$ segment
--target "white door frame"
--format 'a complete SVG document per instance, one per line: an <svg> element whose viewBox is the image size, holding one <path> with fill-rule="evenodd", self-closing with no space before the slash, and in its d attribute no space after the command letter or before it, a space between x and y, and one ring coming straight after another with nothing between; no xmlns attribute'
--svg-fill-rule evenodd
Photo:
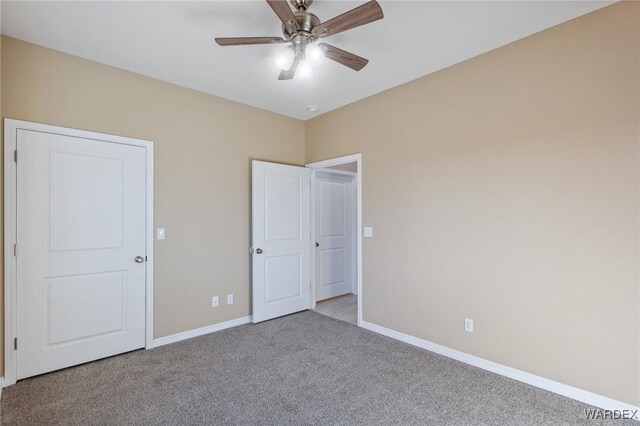
<svg viewBox="0 0 640 426"><path fill-rule="evenodd" d="M146 248L147 263L145 262L146 273L145 310L145 349L153 349L153 245L154 169L154 142L62 127L11 119L4 119L4 286L4 376L3 387L15 384L17 371L16 356L14 348L14 339L17 333L17 278L16 274L17 260L14 249L16 243L17 199L17 164L14 160L17 144L17 130L26 130L94 140L100 142L115 143L143 147L146 153Z"/></svg>
<svg viewBox="0 0 640 426"><path fill-rule="evenodd" d="M311 245L313 246L316 240L315 229L315 186L313 183L315 179L315 170L322 169L355 162L357 163L356 184L356 215L357 219L356 221L357 265L357 325L362 327L362 229L362 155L360 153L350 155L306 164L305 167L313 169L312 174L311 197ZM315 250L312 246L313 259L311 263L311 306L313 309L316 305L315 298Z"/></svg>

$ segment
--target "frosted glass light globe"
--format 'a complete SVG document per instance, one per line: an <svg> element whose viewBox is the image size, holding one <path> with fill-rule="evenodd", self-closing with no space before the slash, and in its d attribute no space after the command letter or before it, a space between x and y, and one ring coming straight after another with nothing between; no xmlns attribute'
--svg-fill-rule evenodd
<svg viewBox="0 0 640 426"><path fill-rule="evenodd" d="M306 46L305 54L306 58L312 62L316 63L322 60L324 56L324 54L321 48L314 44L310 44Z"/></svg>
<svg viewBox="0 0 640 426"><path fill-rule="evenodd" d="M275 58L275 62L278 67L283 70L288 70L291 65L293 61L295 56L293 50L290 48L286 48L277 53Z"/></svg>

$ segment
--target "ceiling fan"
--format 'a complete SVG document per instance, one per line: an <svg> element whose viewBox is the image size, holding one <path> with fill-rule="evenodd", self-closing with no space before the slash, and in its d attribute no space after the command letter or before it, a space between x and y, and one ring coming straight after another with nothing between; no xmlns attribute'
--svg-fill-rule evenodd
<svg viewBox="0 0 640 426"><path fill-rule="evenodd" d="M319 38L323 38L376 21L383 18L383 12L378 2L373 0L322 23L317 16L307 11L313 0L266 0L275 13L282 22L283 37L252 37L216 38L215 41L221 46L291 43L289 47L283 51L278 64L283 68L279 76L279 80L288 80L293 79L299 67L308 66L308 60L312 61L323 56L359 72L368 63L367 59L361 57L325 43L314 44ZM290 59L291 63L288 69L284 69L287 65ZM294 7L295 11L290 8L289 3Z"/></svg>

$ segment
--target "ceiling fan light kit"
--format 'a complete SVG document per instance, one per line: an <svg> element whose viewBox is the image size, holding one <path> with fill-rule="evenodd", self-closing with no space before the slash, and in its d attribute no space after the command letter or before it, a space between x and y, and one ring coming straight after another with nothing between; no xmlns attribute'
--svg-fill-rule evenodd
<svg viewBox="0 0 640 426"><path fill-rule="evenodd" d="M229 46L282 43L291 43L276 58L277 65L282 69L278 80L292 80L297 72L302 77L308 76L311 72L311 62L316 62L325 57L359 72L368 63L366 59L325 43L315 43L318 39L328 37L375 21L383 18L382 9L376 0L372 0L345 13L323 22L316 16L307 10L314 0L266 0L282 23L283 37L251 37L229 38L215 38L216 42L221 46Z"/></svg>

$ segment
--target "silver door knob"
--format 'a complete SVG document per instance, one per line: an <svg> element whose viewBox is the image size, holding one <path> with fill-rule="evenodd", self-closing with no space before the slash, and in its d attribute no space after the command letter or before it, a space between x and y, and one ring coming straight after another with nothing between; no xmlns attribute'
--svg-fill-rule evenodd
<svg viewBox="0 0 640 426"><path fill-rule="evenodd" d="M256 254L262 254L263 252L264 251L260 248L257 248L255 251Z"/></svg>
<svg viewBox="0 0 640 426"><path fill-rule="evenodd" d="M144 258L141 256L136 256L134 259L135 262L138 263L142 263L144 262Z"/></svg>

